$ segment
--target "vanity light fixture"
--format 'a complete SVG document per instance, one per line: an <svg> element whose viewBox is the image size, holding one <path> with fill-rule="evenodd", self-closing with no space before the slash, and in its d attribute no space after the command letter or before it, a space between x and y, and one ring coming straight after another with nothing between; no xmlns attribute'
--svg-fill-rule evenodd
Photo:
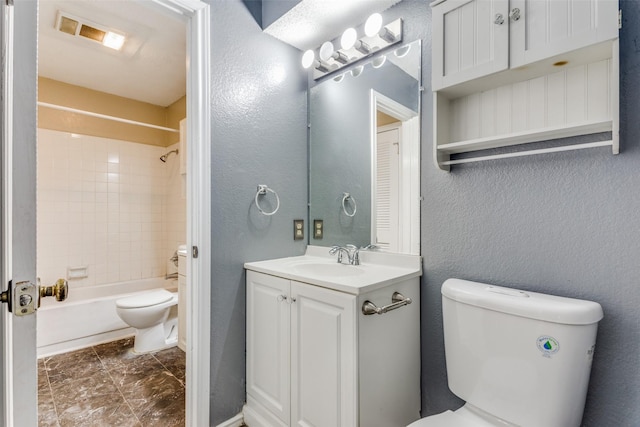
<svg viewBox="0 0 640 427"><path fill-rule="evenodd" d="M317 70L322 73L326 73L330 71L326 65L315 59L315 52L312 50L307 50L303 55L301 62L301 64L304 69L308 69L313 66Z"/></svg>
<svg viewBox="0 0 640 427"><path fill-rule="evenodd" d="M402 20L398 19L385 25L381 14L375 13L367 19L364 25L357 28L348 28L344 31L339 40L340 49L336 49L333 41L326 41L316 50L307 50L302 57L302 66L306 69L313 68L313 76L315 80L319 79L344 67L358 61L390 46L402 41ZM386 58L382 58L375 62L374 66L379 67L383 65ZM355 69L350 73L354 76L360 75L361 70ZM358 38L359 31L364 31L364 35Z"/></svg>
<svg viewBox="0 0 640 427"><path fill-rule="evenodd" d="M334 47L332 42L328 41L323 43L321 47L319 52L320 60L325 62L332 58L336 61L342 64L346 64L349 62L349 58L342 52L338 51L335 51Z"/></svg>
<svg viewBox="0 0 640 427"><path fill-rule="evenodd" d="M361 53L365 55L369 54L371 51L371 47L367 44L361 40L358 40L357 35L357 31L353 28L349 28L345 30L341 38L341 49L347 51L354 48Z"/></svg>
<svg viewBox="0 0 640 427"><path fill-rule="evenodd" d="M384 28L382 25L382 16L378 13L373 13L367 20L365 24L365 36L370 37L378 36L389 43L394 43L397 39L397 35L386 26Z"/></svg>

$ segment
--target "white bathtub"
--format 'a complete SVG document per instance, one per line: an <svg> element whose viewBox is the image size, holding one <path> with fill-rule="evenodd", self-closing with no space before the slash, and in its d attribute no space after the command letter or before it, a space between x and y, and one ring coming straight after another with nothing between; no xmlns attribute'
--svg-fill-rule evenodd
<svg viewBox="0 0 640 427"><path fill-rule="evenodd" d="M53 298L45 298L37 312L37 345L38 357L47 356L70 351L100 343L116 340L133 335L134 330L122 321L116 313L115 301L123 297L152 289L163 288L173 291L177 291L177 280L166 280L162 277L94 286L74 289L71 282L67 300L59 303Z"/></svg>

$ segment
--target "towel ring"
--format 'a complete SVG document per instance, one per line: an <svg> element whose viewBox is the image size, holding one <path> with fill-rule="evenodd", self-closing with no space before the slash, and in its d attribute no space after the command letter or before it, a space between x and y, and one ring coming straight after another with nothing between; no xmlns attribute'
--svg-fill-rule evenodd
<svg viewBox="0 0 640 427"><path fill-rule="evenodd" d="M357 205L355 199L348 192L344 192L346 193L343 193L342 203L342 207L345 214L349 217L354 217L357 211ZM346 206L347 202L349 199L352 201L353 207L353 212L349 213Z"/></svg>
<svg viewBox="0 0 640 427"><path fill-rule="evenodd" d="M278 211L280 204L279 198L277 193L266 185L258 185L257 190L255 197L255 202L256 206L261 214L268 216L270 216L274 214ZM259 204L259 196L267 194L267 191L273 193L276 199L276 205L275 209L271 212L264 211Z"/></svg>

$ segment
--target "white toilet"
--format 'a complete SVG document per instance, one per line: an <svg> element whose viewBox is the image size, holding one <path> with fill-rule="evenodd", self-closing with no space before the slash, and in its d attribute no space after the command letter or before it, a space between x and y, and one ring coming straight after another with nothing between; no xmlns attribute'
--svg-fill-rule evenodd
<svg viewBox="0 0 640 427"><path fill-rule="evenodd" d="M595 344L598 321L603 317L602 307L594 302L521 291L456 279L449 279L442 286L443 319L448 383L451 391L466 402L462 408L427 417L412 423L409 427L495 427L500 426L541 427L577 427L581 424Z"/></svg>
<svg viewBox="0 0 640 427"><path fill-rule="evenodd" d="M139 353L157 351L177 345L178 338L178 318L177 314L178 292L173 293L163 289L157 289L116 300L116 311L121 319L136 330L134 345L134 352Z"/></svg>

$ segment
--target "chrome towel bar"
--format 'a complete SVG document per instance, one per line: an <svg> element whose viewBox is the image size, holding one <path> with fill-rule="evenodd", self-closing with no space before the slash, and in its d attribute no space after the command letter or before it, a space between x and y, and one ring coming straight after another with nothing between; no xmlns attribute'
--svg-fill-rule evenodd
<svg viewBox="0 0 640 427"><path fill-rule="evenodd" d="M368 300L363 303L362 310L363 315L370 315L377 314L381 315L412 303L411 298L404 297L403 295L398 292L394 292L392 296L392 303L388 305L382 307L378 307L372 302Z"/></svg>

